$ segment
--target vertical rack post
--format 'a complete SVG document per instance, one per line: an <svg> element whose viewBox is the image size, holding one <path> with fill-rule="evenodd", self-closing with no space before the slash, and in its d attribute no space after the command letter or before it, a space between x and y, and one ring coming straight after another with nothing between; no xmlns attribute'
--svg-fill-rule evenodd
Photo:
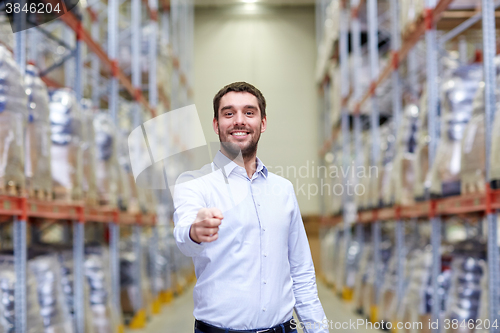
<svg viewBox="0 0 500 333"><path fill-rule="evenodd" d="M133 120L133 128L140 126L142 122L141 111L141 107L138 99L141 93L142 89L141 60L141 35L142 31L141 20L141 0L131 0L131 9L132 53L131 65L132 69L132 84L134 88L134 100L133 107L134 111ZM130 326L132 328L142 328L145 324L145 312L143 308L142 278L141 274L142 270L142 255L141 240L142 226L139 224L140 216L133 227L133 250L136 257L135 268L134 270L136 275L134 279L137 291L135 302L137 309L137 313L135 313Z"/></svg>
<svg viewBox="0 0 500 333"><path fill-rule="evenodd" d="M486 177L487 182L486 187L487 191L486 195L491 196L491 190L490 185L491 177L490 173L491 167L492 125L495 119L496 101L496 71L494 59L496 53L495 22L495 9L493 0L482 0L482 7L483 50L483 61L485 88L484 90L485 120ZM498 235L497 226L497 215L491 206L491 198L492 197L488 197L486 210L488 227L488 247L489 289L489 318L491 323L498 323L499 297L499 284L500 280L499 263ZM489 331L495 333L499 331L497 325L492 325Z"/></svg>
<svg viewBox="0 0 500 333"><path fill-rule="evenodd" d="M153 109L157 109L158 100L157 69L157 53L158 17L158 0L149 0L148 4L151 12L151 19L149 23L151 29L150 32L148 47L149 57L149 76L148 74L149 82L149 90L148 88L149 103ZM152 257L153 255L152 264L152 291L154 303L153 304L153 313L160 313L160 305L158 284L159 274L156 258L159 252L158 245L158 240L159 228L157 223L150 227L152 228ZM158 206L155 213L158 215L161 213L160 206ZM157 190L157 194L161 196L161 192ZM163 181L159 179L158 181Z"/></svg>
<svg viewBox="0 0 500 333"><path fill-rule="evenodd" d="M341 1L340 28L340 38L339 42L340 54L340 62L342 82L341 95L343 101L347 100L349 93L349 70L348 47L348 20L349 16L345 1ZM346 104L342 105L341 118L342 144L342 152L343 157L342 166L344 170L348 170L350 162L350 135L349 114ZM349 181L348 176L344 176L343 183L343 192L342 199L343 205L344 237L345 257L347 258L351 235L350 228L350 220L349 207L350 199L348 195L347 186ZM346 275L347 271L345 271L342 281L343 293L345 289Z"/></svg>
<svg viewBox="0 0 500 333"><path fill-rule="evenodd" d="M362 93L361 88L360 81L361 55L361 39L360 22L358 14L360 0L351 0L350 4L351 6L351 45L353 60L352 82L353 86L353 97L355 101L359 101ZM359 107L356 106L354 112L354 149L355 153L354 162L354 168L357 177L358 172L356 172L361 165L362 149L362 127ZM356 239L361 250L362 232L361 225L356 225ZM355 191L357 183L360 183L360 178L355 177L356 184L353 184L354 191L353 195L357 195L356 191ZM348 300L352 300L352 288L349 293L344 298ZM354 213L356 213L358 208L356 204L354 204Z"/></svg>
<svg viewBox="0 0 500 333"><path fill-rule="evenodd" d="M14 266L16 279L15 284L15 333L24 333L28 330L26 322L27 318L26 287L27 246L27 213L27 205L26 198L22 198L21 201L23 210L23 214L19 217L15 216L13 221L14 261ZM14 22L16 27L14 55L15 60L20 69L21 74L24 78L26 67L26 13L21 10L20 13L14 15ZM23 8L26 2L25 0L20 0L20 8Z"/></svg>
<svg viewBox="0 0 500 333"><path fill-rule="evenodd" d="M117 62L118 44L118 12L119 0L108 0L108 55L111 61L111 76L109 80L110 87L109 98L109 111L116 125L118 122L118 66ZM113 220L109 222L110 242L110 259L111 281L111 297L115 311L114 315L118 326L116 330L121 333L125 330L122 323L120 289L120 259L119 252L120 230L118 212L115 212Z"/></svg>
<svg viewBox="0 0 500 333"><path fill-rule="evenodd" d="M80 219L73 222L73 271L74 297L73 302L75 317L75 333L85 333L85 320L84 287L84 221Z"/></svg>
<svg viewBox="0 0 500 333"><path fill-rule="evenodd" d="M425 18L426 26L425 38L426 44L426 51L428 111L429 153L429 169L433 164L437 147L438 135L438 88L438 70L436 30L432 15L437 0L426 0ZM441 308L441 298L439 294L439 285L438 278L441 271L441 256L440 252L441 242L441 218L435 214L435 204L431 201L432 208L431 219L431 236L432 258L432 311L431 316L433 322L439 319ZM434 333L440 332L440 324L437 329L433 329Z"/></svg>
<svg viewBox="0 0 500 333"><path fill-rule="evenodd" d="M78 220L73 222L73 254L74 262L73 266L74 284L74 297L75 329L76 333L85 333L85 321L84 276L84 263L85 259L84 250L84 221L82 211L84 207L79 207L80 214ZM76 35L76 40L75 59L74 64L75 68L74 79L74 86L76 98L79 105L82 101L83 95L83 43L81 39L82 24L79 20Z"/></svg>
<svg viewBox="0 0 500 333"><path fill-rule="evenodd" d="M378 105L378 99L375 92L376 84L379 74L378 34L378 13L376 0L367 0L368 32L368 42L370 63L371 79L371 103L372 108L370 121L371 125L372 144L371 159L371 164L377 168L379 164L380 154L379 112ZM375 220L372 225L372 237L375 275L374 282L374 295L373 304L370 310L370 318L372 322L378 322L378 308L380 296L381 279L380 276L382 265L380 253L381 233L380 220ZM378 193L378 179L373 179L371 185L374 190L373 193ZM372 204L377 208L380 200L376 199Z"/></svg>
<svg viewBox="0 0 500 333"><path fill-rule="evenodd" d="M402 97L399 70L399 51L401 47L401 37L399 19L398 0L390 0L391 24L391 41L392 63L393 70L391 74L392 92L392 100L393 116L395 129L396 149L400 142L400 136L404 134L399 132L402 119ZM396 250L396 261L397 281L396 290L397 308L400 308L403 299L404 287L404 267L405 261L404 246L404 221L401 219L399 207L396 207L396 226L395 230Z"/></svg>

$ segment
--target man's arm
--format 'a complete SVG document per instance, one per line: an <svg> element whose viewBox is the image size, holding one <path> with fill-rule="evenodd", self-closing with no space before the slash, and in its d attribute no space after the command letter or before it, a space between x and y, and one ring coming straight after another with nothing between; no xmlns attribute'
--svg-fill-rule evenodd
<svg viewBox="0 0 500 333"><path fill-rule="evenodd" d="M293 283L293 292L296 300L295 311L300 322L304 323L304 333L325 333L329 332L325 314L318 296L314 266L307 237L297 201L292 187L290 195L294 205L294 209L290 229L288 244L288 254L290 265L290 270Z"/></svg>
<svg viewBox="0 0 500 333"><path fill-rule="evenodd" d="M174 214L174 222L175 226L174 231L174 237L178 247L184 255L194 257L202 252L205 244L195 242L190 236L190 232L191 226L195 220L200 209L207 207L205 200L202 193L202 187L200 183L195 177L188 174L184 174L180 176L175 185L173 198L175 211Z"/></svg>
<svg viewBox="0 0 500 333"><path fill-rule="evenodd" d="M206 208L207 204L203 195L201 182L193 177L185 175L181 175L174 190L174 205L175 209L174 216L174 221L175 225L174 232L174 237L179 248L186 256L195 256L201 253L204 248L204 243L215 241L218 237L218 228L224 215L216 208Z"/></svg>

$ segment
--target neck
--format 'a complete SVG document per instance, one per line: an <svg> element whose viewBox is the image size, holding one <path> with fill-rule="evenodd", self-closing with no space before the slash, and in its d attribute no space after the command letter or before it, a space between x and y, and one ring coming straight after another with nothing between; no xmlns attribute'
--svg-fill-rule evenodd
<svg viewBox="0 0 500 333"><path fill-rule="evenodd" d="M243 157L241 153L239 155L235 157L231 154L230 154L222 145L220 151L227 157L235 162L238 166L243 167L244 167L246 171L249 178L251 178L255 172L257 167L256 155L256 151L249 155L244 155Z"/></svg>

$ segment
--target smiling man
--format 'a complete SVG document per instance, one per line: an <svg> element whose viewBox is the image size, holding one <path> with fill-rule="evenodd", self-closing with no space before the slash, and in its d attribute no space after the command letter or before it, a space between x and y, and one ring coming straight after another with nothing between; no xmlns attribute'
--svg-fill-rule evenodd
<svg viewBox="0 0 500 333"><path fill-rule="evenodd" d="M213 127L221 142L221 146L212 163L198 171L185 173L180 176L174 192L174 236L179 248L185 255L193 257L197 281L194 291L194 301L195 333L270 332L295 333L297 324L292 318L294 308L307 333L321 333L328 332L326 325L317 325L327 321L317 294L315 273L308 242L292 183L270 172L256 155L260 136L267 128L266 103L261 91L246 82L236 82L223 87L215 96L213 101L214 111Z"/></svg>

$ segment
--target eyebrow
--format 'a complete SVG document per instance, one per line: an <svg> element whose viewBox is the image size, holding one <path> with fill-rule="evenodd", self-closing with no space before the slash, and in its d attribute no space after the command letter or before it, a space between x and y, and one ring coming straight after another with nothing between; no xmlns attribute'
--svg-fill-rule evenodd
<svg viewBox="0 0 500 333"><path fill-rule="evenodd" d="M220 111L221 112L226 111L224 110L234 109L234 106L232 105L228 105L223 107L222 107ZM258 108L252 105L246 105L242 108L245 109L251 109L258 110Z"/></svg>

